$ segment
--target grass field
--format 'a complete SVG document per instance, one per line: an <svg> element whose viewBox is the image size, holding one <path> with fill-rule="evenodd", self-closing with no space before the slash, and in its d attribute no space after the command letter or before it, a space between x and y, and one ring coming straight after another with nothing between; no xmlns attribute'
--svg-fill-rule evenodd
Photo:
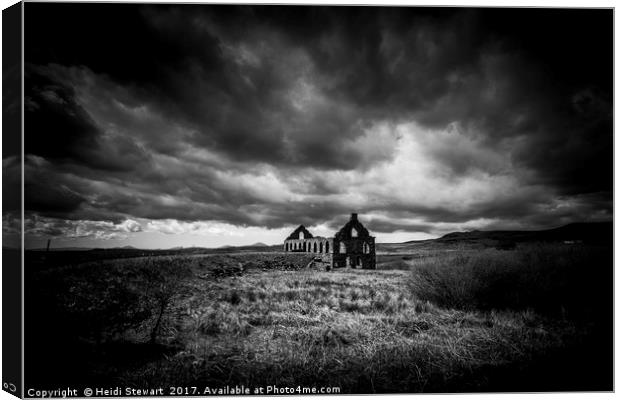
<svg viewBox="0 0 620 400"><path fill-rule="evenodd" d="M138 387L225 386L338 387L341 393L602 390L612 390L612 279L611 249L606 247L551 245L529 245L506 251L493 249L440 251L379 256L377 271L353 270L320 271L305 268L312 257L301 254L261 253L150 257L100 261L35 270L29 277L31 291L27 293L27 372L33 386L58 383L117 385Z"/></svg>

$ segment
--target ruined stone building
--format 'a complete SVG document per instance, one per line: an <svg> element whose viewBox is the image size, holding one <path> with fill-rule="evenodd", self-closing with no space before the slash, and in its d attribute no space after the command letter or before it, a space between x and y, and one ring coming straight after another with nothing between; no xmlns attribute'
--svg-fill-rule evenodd
<svg viewBox="0 0 620 400"><path fill-rule="evenodd" d="M340 268L355 268L376 269L375 239L359 221L356 213L352 213L349 221L337 232L333 238L315 237L302 225L293 231L284 242L284 252L303 252L316 254L315 261L325 264L325 269Z"/></svg>

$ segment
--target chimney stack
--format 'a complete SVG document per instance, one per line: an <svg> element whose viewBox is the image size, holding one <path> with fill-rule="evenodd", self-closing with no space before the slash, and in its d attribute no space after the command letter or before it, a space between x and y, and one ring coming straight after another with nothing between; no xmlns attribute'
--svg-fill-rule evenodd
<svg viewBox="0 0 620 400"><path fill-rule="evenodd" d="M359 214L355 213L351 213L351 220L353 221L357 221L357 215Z"/></svg>

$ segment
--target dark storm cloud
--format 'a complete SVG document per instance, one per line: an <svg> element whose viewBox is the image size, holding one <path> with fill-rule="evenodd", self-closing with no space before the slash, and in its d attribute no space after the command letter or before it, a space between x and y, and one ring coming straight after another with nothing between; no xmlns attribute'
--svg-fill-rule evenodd
<svg viewBox="0 0 620 400"><path fill-rule="evenodd" d="M476 219L535 226L556 222L610 217L612 177L612 13L606 10L480 9L423 8L131 5L30 3L26 5L26 152L30 157L26 191L40 194L25 206L31 213L77 220L103 220L119 224L126 218L222 221L236 225L278 228L293 222L337 228L352 209L373 216L377 231L406 230L429 232L436 223L463 224ZM412 192L408 198L397 184L408 173L427 174L418 184L435 183L437 194ZM407 171L385 166L405 164ZM400 129L414 122L416 129ZM455 186L451 197L447 185Z"/></svg>
<svg viewBox="0 0 620 400"><path fill-rule="evenodd" d="M35 68L29 68L24 80L28 82L24 97L24 109L25 129L28 133L25 137L26 152L43 157L60 160L73 158L82 162L87 162L89 158L84 157L84 153L94 146L96 137L99 133L99 129L86 111L76 102L74 89L37 72Z"/></svg>
<svg viewBox="0 0 620 400"><path fill-rule="evenodd" d="M3 172L3 190L9 193L20 193L21 189L21 160L16 156L7 156L5 155L3 159L2 174ZM21 211L21 200L19 196L6 196L3 198L2 205L3 213L13 212L15 213Z"/></svg>
<svg viewBox="0 0 620 400"><path fill-rule="evenodd" d="M112 138L104 133L105 127L99 126L79 102L75 86L77 82L72 82L72 70L67 71L54 64L44 67L39 67L30 65L26 68L28 85L25 96L25 116L27 135L25 135L25 152L61 162L76 162L99 170L131 172L140 162L148 159L148 155L134 143L131 136L116 135Z"/></svg>
<svg viewBox="0 0 620 400"><path fill-rule="evenodd" d="M113 60L122 60L123 69L119 70L117 64L101 58L106 48L97 34L84 50L83 60L72 60L77 65L85 64L96 73L102 72L121 82L130 82L143 101L170 118L179 120L195 132L189 140L197 145L209 147L242 160L313 166L325 168L352 168L369 159L346 143L362 133L363 124L357 110L331 102L327 99L310 99L312 104L306 104L300 99L302 109L296 109L290 96L307 84L313 85L313 77L310 70L307 75L299 73L313 63L306 51L295 47L287 40L286 33L280 30L266 31L259 27L253 32L257 37L257 41L249 43L225 42L211 31L208 22L217 19L218 13L210 16L192 12L189 8L131 8L127 13L140 21L138 25L118 25L120 30L128 29L127 36L145 23L142 34L151 33L148 38L118 41L114 55L107 54ZM62 58L62 54L71 52L70 58L75 56L74 47L56 49L60 40L48 44L57 58ZM105 20L101 16L87 12L83 20ZM33 60L39 55L36 49L32 49ZM93 33L97 27L83 28ZM71 35L61 31L59 35ZM76 43L73 37L68 43Z"/></svg>

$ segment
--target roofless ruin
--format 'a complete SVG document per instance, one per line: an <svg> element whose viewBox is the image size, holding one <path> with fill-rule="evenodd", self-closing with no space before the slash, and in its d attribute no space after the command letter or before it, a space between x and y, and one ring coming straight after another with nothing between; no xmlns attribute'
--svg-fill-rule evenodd
<svg viewBox="0 0 620 400"><path fill-rule="evenodd" d="M349 221L337 232L333 238L315 237L302 225L293 231L284 242L284 251L290 252L316 253L315 262L322 262L328 270L334 268L351 268L376 269L375 239L359 221L356 213L352 213Z"/></svg>

